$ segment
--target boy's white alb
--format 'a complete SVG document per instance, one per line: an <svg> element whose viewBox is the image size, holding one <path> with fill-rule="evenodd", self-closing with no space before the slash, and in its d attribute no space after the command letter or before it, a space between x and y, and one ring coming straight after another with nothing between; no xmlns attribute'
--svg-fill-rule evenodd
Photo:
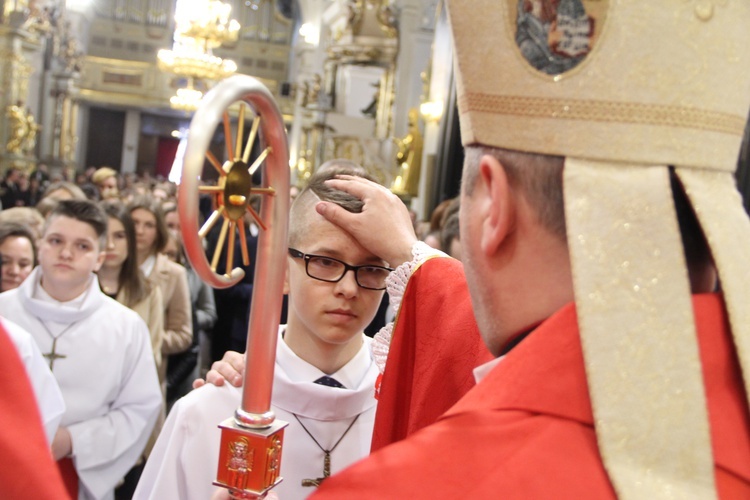
<svg viewBox="0 0 750 500"><path fill-rule="evenodd" d="M38 266L19 288L0 294L0 315L17 323L33 336L42 353L49 353L53 341L44 324L71 325L58 339L55 352L68 357L57 359L52 370L65 400L66 410L60 425L68 428L73 444L73 461L80 480L79 500L100 499L114 499L114 488L140 457L157 416L162 400L146 325L137 314L100 292L97 278L92 273L89 287L76 302L79 307L69 307L37 298L35 291L39 285L42 269Z"/></svg>

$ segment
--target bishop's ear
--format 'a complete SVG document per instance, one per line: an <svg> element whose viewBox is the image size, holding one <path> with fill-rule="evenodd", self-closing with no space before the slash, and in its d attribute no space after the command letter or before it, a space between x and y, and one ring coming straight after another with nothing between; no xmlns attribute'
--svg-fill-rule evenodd
<svg viewBox="0 0 750 500"><path fill-rule="evenodd" d="M488 255L494 254L506 240L515 228L516 214L515 200L506 170L496 157L489 155L485 155L480 159L477 193L480 197L478 205L478 209L483 212L481 216L482 223L481 246L482 251Z"/></svg>

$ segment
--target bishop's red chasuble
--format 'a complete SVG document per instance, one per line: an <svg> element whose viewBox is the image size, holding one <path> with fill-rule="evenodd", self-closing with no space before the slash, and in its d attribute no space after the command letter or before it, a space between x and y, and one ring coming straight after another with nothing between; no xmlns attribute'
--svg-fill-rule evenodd
<svg viewBox="0 0 750 500"><path fill-rule="evenodd" d="M457 498L502 498L518 499L541 498L601 499L614 498L615 494L599 456L585 374L574 304L569 304L544 322L494 367L483 380L436 422L400 442L382 449L325 482L314 498L403 498L416 499ZM717 489L721 499L750 498L750 418L740 372L720 295L708 294L693 297L709 412ZM434 392L442 391L438 382L433 388ZM640 409L632 408L635 417Z"/></svg>
<svg viewBox="0 0 750 500"><path fill-rule="evenodd" d="M0 364L5 375L5 383L0 393L0 455L3 464L0 468L0 498L7 499L37 498L44 499L64 499L69 498L66 492L57 467L54 462L42 425L42 420L33 395L32 388L15 347L4 330L0 325Z"/></svg>
<svg viewBox="0 0 750 500"><path fill-rule="evenodd" d="M481 339L474 317L462 265L458 260L437 256L426 261L414 271L408 282L394 328L389 352L379 391L379 400L373 435L372 451L401 440L416 431L432 423L475 385L472 369L493 358Z"/></svg>

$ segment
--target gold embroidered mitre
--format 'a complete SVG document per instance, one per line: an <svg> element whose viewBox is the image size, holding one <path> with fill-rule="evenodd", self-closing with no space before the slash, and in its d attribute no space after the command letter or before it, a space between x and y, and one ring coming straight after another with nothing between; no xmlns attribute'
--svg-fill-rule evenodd
<svg viewBox="0 0 750 500"><path fill-rule="evenodd" d="M750 248L750 226L733 179L750 101L750 2L736 0L449 0L449 15L454 37L458 104L463 145L482 145L565 157L564 176L565 217L582 343L600 453L616 491L621 498L716 498L708 419L686 267L670 186L670 167L674 168L708 240L716 264L747 389L750 385L750 270L743 253Z"/></svg>

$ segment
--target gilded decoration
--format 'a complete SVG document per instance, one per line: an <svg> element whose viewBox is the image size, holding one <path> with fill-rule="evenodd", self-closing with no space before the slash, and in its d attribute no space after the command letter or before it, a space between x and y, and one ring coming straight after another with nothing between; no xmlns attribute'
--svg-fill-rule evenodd
<svg viewBox="0 0 750 500"><path fill-rule="evenodd" d="M39 128L33 115L29 110L23 107L21 103L16 104L8 107L7 112L8 121L10 128L9 139L6 145L6 151L11 154L25 156L33 153Z"/></svg>
<svg viewBox="0 0 750 500"><path fill-rule="evenodd" d="M398 10L390 0L347 0L345 4L345 25L334 32L334 39L338 41L343 35L360 36L372 36L375 34L370 31L370 26L377 26L379 30L389 38L397 38L398 34ZM368 19L372 12L373 20Z"/></svg>
<svg viewBox="0 0 750 500"><path fill-rule="evenodd" d="M396 177L391 187L392 191L397 195L410 196L418 196L423 146L423 138L419 126L419 111L415 108L409 109L409 126L407 134L402 138L394 138L397 147L396 160L399 166Z"/></svg>
<svg viewBox="0 0 750 500"><path fill-rule="evenodd" d="M229 486L242 490L247 489L248 475L253 469L253 462L255 449L251 447L248 438L241 437L229 443L229 457L226 466L229 474Z"/></svg>

